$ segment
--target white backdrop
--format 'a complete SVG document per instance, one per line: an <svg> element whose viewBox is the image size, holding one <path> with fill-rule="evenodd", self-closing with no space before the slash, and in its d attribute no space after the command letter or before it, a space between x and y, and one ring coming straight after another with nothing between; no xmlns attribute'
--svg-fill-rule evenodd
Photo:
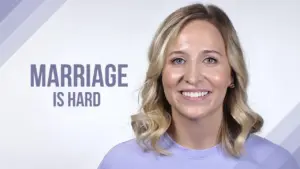
<svg viewBox="0 0 300 169"><path fill-rule="evenodd" d="M160 22L171 12L177 8L198 1L176 0L137 1L139 0L115 1L87 0L69 0L26 41L0 69L0 168L15 169L95 169L98 165L107 151L113 146L133 137L130 125L130 115L136 111L138 106L137 92L143 80L147 66L146 57L148 46ZM266 122L261 135L265 136L273 130L280 122L299 102L300 90L300 56L299 44L300 32L299 18L300 14L299 8L300 4L297 0L271 2L267 1L214 0L210 1L221 6L228 14L232 20L238 32L245 51L250 74L249 100L254 110L261 114ZM92 88L48 87L30 87L30 64L100 64L104 65L109 64L128 64L128 68L123 70L128 76L123 80L130 86L126 87L96 87ZM74 91L97 91L101 93L101 105L97 107L53 107L53 92L72 92ZM28 18L38 17L41 10L46 8L45 3ZM24 31L26 22L15 31Z"/></svg>

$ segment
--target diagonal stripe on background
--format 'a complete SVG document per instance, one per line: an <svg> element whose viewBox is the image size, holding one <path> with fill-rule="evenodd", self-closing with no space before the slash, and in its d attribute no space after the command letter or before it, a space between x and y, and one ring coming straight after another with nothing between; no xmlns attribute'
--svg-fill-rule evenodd
<svg viewBox="0 0 300 169"><path fill-rule="evenodd" d="M286 156L286 160L284 164L280 164L282 165L279 169L284 169L293 167L291 165L295 164L296 161L300 167L300 112L300 103L298 103L286 117L268 134L267 138L272 141L279 145L288 151L292 156ZM274 150L272 154L265 160L264 160L263 164L269 165L270 163L275 164L279 161L282 161L282 159L275 159L278 158L278 154L282 153L279 146L279 148Z"/></svg>
<svg viewBox="0 0 300 169"><path fill-rule="evenodd" d="M286 138L285 139L281 144L282 146L283 147L287 149L291 152L293 153L294 152L298 149L300 148L300 123L299 126ZM298 119L299 120L300 122L300 119Z"/></svg>
<svg viewBox="0 0 300 169"><path fill-rule="evenodd" d="M299 125L285 140L281 143L282 147L283 147L290 151L300 167L300 123ZM299 121L300 118L298 118L299 122L300 120Z"/></svg>
<svg viewBox="0 0 300 169"><path fill-rule="evenodd" d="M240 162L235 166L235 169L265 169L267 165L272 168L273 167L277 169L294 169L296 162L300 167L300 112L300 102L295 107L275 128L267 137L267 139L281 146L276 147L268 154L266 158L260 160L263 160L259 164L253 161L251 157L246 157ZM282 147L287 150L286 152L280 147Z"/></svg>
<svg viewBox="0 0 300 169"><path fill-rule="evenodd" d="M300 167L300 146L293 154L293 155L297 162ZM300 137L299 135L298 137Z"/></svg>
<svg viewBox="0 0 300 169"><path fill-rule="evenodd" d="M20 3L15 3L15 1L7 0L2 0L4 1L0 1L1 10L5 9L3 13L2 11L0 17L2 21L1 20L0 27L0 45L21 25L45 0L37 0L30 2L28 0L16 1Z"/></svg>
<svg viewBox="0 0 300 169"><path fill-rule="evenodd" d="M20 4L21 0L3 0L1 1L0 2L0 23L2 22L4 18L6 18L8 14L10 14L12 10Z"/></svg>
<svg viewBox="0 0 300 169"><path fill-rule="evenodd" d="M267 137L270 140L280 145L291 153L295 159L299 166L300 166L300 103L298 103L292 110L276 127Z"/></svg>
<svg viewBox="0 0 300 169"><path fill-rule="evenodd" d="M298 164L300 167L300 103L298 103L292 110L276 127L267 137L268 139L273 141L280 145L291 153Z"/></svg>
<svg viewBox="0 0 300 169"><path fill-rule="evenodd" d="M12 11L6 9L6 12L1 12L2 16L0 18L5 17L0 24L0 67L27 41L59 8L67 1L65 0L23 0L16 6L11 8ZM5 4L6 8L10 4L6 3L10 0L4 0L0 2L0 6Z"/></svg>
<svg viewBox="0 0 300 169"><path fill-rule="evenodd" d="M268 139L276 143L281 145L286 149L292 153L298 148L300 147L300 103L298 103L292 110L275 128L275 129L270 132L267 136Z"/></svg>

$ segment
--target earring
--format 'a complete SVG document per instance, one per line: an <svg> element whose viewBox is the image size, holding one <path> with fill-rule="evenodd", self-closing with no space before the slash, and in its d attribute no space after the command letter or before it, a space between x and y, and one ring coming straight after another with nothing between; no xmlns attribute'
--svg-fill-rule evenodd
<svg viewBox="0 0 300 169"><path fill-rule="evenodd" d="M231 83L229 87L232 88L236 87L235 86L234 83Z"/></svg>

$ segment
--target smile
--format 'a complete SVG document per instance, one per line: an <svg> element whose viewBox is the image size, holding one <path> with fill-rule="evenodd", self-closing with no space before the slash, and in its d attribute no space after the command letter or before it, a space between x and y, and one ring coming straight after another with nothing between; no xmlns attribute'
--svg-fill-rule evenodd
<svg viewBox="0 0 300 169"><path fill-rule="evenodd" d="M208 94L210 93L207 91L204 92L182 92L182 96L183 95L187 97L202 97L207 95Z"/></svg>
<svg viewBox="0 0 300 169"><path fill-rule="evenodd" d="M211 92L209 91L182 91L180 92L183 97L188 100L192 100L196 101L199 100L197 101L204 100Z"/></svg>

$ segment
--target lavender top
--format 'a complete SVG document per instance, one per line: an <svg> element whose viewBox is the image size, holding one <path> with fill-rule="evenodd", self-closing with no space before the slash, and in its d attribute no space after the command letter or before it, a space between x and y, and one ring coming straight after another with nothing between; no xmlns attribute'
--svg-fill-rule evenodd
<svg viewBox="0 0 300 169"><path fill-rule="evenodd" d="M161 156L153 152L144 152L138 145L135 139L132 139L114 146L105 156L98 167L98 169L300 169L296 161L288 151L277 145L257 135L251 135L247 140L245 144L245 149L247 153L237 159L227 155L221 148L220 145L204 150L194 150L185 148L177 144L169 135L165 134L158 143L173 154L170 156Z"/></svg>

